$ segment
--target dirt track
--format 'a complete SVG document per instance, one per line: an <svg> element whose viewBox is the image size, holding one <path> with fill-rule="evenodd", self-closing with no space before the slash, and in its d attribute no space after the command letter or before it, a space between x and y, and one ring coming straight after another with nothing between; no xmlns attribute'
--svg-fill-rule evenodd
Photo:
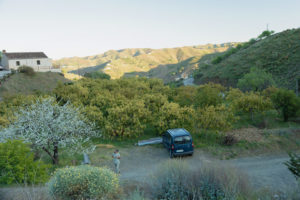
<svg viewBox="0 0 300 200"><path fill-rule="evenodd" d="M181 159L187 162L192 167L196 169L204 163L211 163L219 165L230 166L237 168L248 175L250 181L255 188L259 189L263 187L276 191L286 191L295 188L297 184L295 179L283 163L288 160L288 155L268 155L251 157L228 160L218 160L207 155L200 151L197 150L192 157L189 156L181 158L175 158L177 159ZM121 179L126 180L134 180L143 182L147 180L156 169L164 162L169 159L168 154L165 149L147 146L145 147L138 147L121 150L122 159L121 164Z"/></svg>
<svg viewBox="0 0 300 200"><path fill-rule="evenodd" d="M210 163L222 166L230 166L239 169L247 175L254 188L258 189L267 188L274 192L277 191L286 192L296 188L297 184L295 179L283 163L288 160L288 155L268 155L242 158L227 160L219 160L212 157L201 151L196 150L193 156L189 156L181 158L174 158L187 162L195 170L205 163ZM158 147L144 146L146 147L136 147L120 149L121 157L121 178L120 176L121 181L127 181L147 182L154 171L163 163L170 159L166 150ZM0 199L23 199L18 197L27 193L44 196L46 194L44 186L37 190L40 192L28 192L32 189L25 189L18 187L12 188L0 188ZM109 149L99 149L97 154L92 161L97 157L106 156L106 159L100 162L101 164L92 163L93 165L106 166L113 169L113 165L110 156L113 151L113 148Z"/></svg>

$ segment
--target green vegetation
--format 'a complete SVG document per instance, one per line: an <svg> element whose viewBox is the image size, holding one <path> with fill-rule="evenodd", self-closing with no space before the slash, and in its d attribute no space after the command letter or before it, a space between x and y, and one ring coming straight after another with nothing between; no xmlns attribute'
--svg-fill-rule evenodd
<svg viewBox="0 0 300 200"><path fill-rule="evenodd" d="M75 167L69 167L58 169L54 174L47 185L50 195L55 199L64 199L68 200L81 199L112 199L113 195L118 191L119 185L119 181L117 175L110 170L105 168L94 167L86 165Z"/></svg>
<svg viewBox="0 0 300 200"><path fill-rule="evenodd" d="M35 76L29 76L23 73L17 73L12 75L3 82L1 83L0 90L0 96L2 97L7 96L11 96L21 94L27 95L30 94L45 94L49 93L56 87L59 82L64 83L69 82L63 75L59 73L47 72L35 72Z"/></svg>
<svg viewBox="0 0 300 200"><path fill-rule="evenodd" d="M23 143L22 141L14 140L12 141L10 140L4 143L0 143L0 184L22 184L35 183L33 184L43 183L47 181L49 175L48 173L49 165L44 164L42 161L34 161L34 155L31 151L29 145Z"/></svg>
<svg viewBox="0 0 300 200"><path fill-rule="evenodd" d="M288 168L294 175L296 179L299 179L300 177L300 156L292 153L289 154L290 160L285 163L285 164Z"/></svg>
<svg viewBox="0 0 300 200"><path fill-rule="evenodd" d="M217 164L213 165L201 166L201 169L192 170L191 167L182 161L176 160L172 160L159 167L153 178L151 191L155 199L167 199L171 200L184 199L193 199L197 200L204 199L251 199L250 188L247 179L244 175L239 175L239 172L233 169L217 167Z"/></svg>
<svg viewBox="0 0 300 200"><path fill-rule="evenodd" d="M32 105L21 109L15 115L16 119L6 128L1 133L1 140L13 139L22 139L26 142L30 143L34 149L46 152L50 156L53 163L54 164L58 165L59 161L59 148L68 148L69 152L87 151L88 153L89 148L93 149L93 147L90 143L90 137L98 137L95 133L93 125L87 122L85 118L81 116L77 109L67 103L61 106L57 103L54 98L43 98L32 102Z"/></svg>
<svg viewBox="0 0 300 200"><path fill-rule="evenodd" d="M113 79L122 77L123 75L128 76L146 76L154 78L161 78L168 82L178 77L183 73L190 74L197 67L196 62L204 55L217 52L222 52L230 47L236 45L233 43L225 43L227 44L213 45L211 44L188 47L157 49L132 49L112 50L99 55L80 58L79 57L65 58L55 61L55 64L63 66L70 72L81 75L87 73L86 72L101 71L111 76Z"/></svg>
<svg viewBox="0 0 300 200"><path fill-rule="evenodd" d="M18 68L18 72L23 73L29 76L34 76L35 74L35 72L33 68L26 66L22 66Z"/></svg>
<svg viewBox="0 0 300 200"><path fill-rule="evenodd" d="M242 78L238 80L237 87L243 90L244 91L261 91L268 88L268 87L275 86L275 83L273 79L271 74L266 72L263 70L256 68L251 68L249 73L245 74Z"/></svg>
<svg viewBox="0 0 300 200"><path fill-rule="evenodd" d="M85 74L84 73L84 77L95 79L108 79L108 81L111 77L107 74L97 71L95 72L89 72Z"/></svg>
<svg viewBox="0 0 300 200"><path fill-rule="evenodd" d="M300 101L299 97L296 96L294 92L290 90L280 89L279 88L272 96L272 100L274 103L275 108L280 112L282 113L283 118L285 122L291 117L295 117L299 111L300 109Z"/></svg>
<svg viewBox="0 0 300 200"><path fill-rule="evenodd" d="M300 28L297 29L287 30L273 35L263 34L260 38L247 43L246 47L234 48L238 50L229 50L222 54L219 55L223 57L217 62L203 62L199 61L199 69L195 71L194 78L195 76L195 82L200 83L211 82L221 83L227 86L236 86L239 79L243 78L244 75L250 72L251 68L263 70L267 73L271 74L277 87L283 87L295 90L296 80L300 75L300 69L299 65L300 61L300 56L299 51L300 45L298 41L300 40Z"/></svg>

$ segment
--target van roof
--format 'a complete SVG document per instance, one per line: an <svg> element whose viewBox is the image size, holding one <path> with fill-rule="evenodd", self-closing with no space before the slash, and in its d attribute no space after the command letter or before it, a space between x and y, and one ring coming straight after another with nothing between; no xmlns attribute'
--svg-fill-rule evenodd
<svg viewBox="0 0 300 200"><path fill-rule="evenodd" d="M178 128L176 129L171 129L167 130L170 134L170 135L174 137L178 136L182 136L189 135L190 137L190 133L186 130L183 128Z"/></svg>

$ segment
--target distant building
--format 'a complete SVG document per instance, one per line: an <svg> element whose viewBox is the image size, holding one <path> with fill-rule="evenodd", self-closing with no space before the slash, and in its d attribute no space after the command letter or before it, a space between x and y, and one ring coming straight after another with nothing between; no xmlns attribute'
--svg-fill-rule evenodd
<svg viewBox="0 0 300 200"><path fill-rule="evenodd" d="M44 72L48 71L52 71L52 64L51 59L50 59L42 52L11 52L9 53L4 50L2 52L1 66L6 70L10 70L12 69L16 70L20 67L23 66L27 66L31 67L36 71Z"/></svg>

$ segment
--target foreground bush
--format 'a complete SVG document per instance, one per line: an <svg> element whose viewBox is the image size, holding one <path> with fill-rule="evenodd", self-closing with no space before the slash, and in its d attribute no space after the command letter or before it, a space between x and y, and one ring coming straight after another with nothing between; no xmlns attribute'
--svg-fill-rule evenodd
<svg viewBox="0 0 300 200"><path fill-rule="evenodd" d="M249 187L244 176L232 169L228 168L219 168L215 165L203 166L199 169L193 170L185 163L179 160L172 160L163 165L160 170L155 173L152 186L152 190L153 198L158 199L162 199L175 200L179 199L192 200L212 199L216 200L223 199L245 199L249 198Z"/></svg>
<svg viewBox="0 0 300 200"><path fill-rule="evenodd" d="M18 72L23 73L30 76L33 76L35 73L33 68L26 66L22 66L18 68Z"/></svg>
<svg viewBox="0 0 300 200"><path fill-rule="evenodd" d="M80 199L110 199L117 191L119 186L118 179L117 175L110 170L105 168L94 167L85 165L84 166L74 167L69 167L57 170L47 185L50 195L55 199L73 199L71 200Z"/></svg>
<svg viewBox="0 0 300 200"><path fill-rule="evenodd" d="M48 170L49 166L40 161L34 161L34 154L30 150L29 146L17 140L12 141L8 141L5 143L0 144L0 184L11 184L32 183L36 184L45 182L48 178Z"/></svg>

